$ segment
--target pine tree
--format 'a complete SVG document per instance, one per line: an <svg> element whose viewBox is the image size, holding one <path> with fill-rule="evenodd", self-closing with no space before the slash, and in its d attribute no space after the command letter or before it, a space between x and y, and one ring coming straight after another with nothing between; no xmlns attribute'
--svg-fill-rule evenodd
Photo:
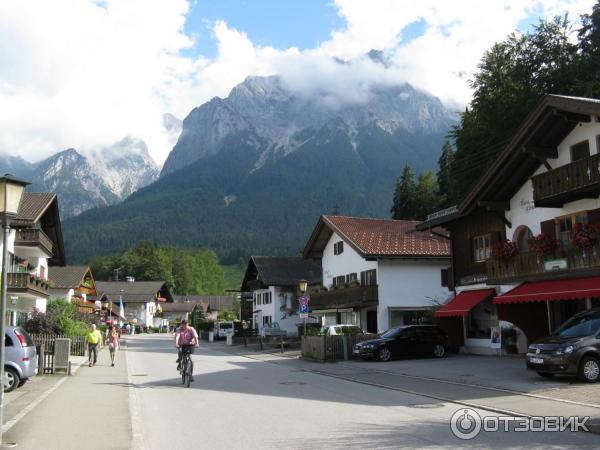
<svg viewBox="0 0 600 450"><path fill-rule="evenodd" d="M438 161L439 169L437 173L438 195L440 202L439 208L446 208L455 203L454 192L454 180L452 176L452 166L454 159L454 149L448 140L443 144L441 156Z"/></svg>
<svg viewBox="0 0 600 450"><path fill-rule="evenodd" d="M415 183L414 175L410 166L406 165L403 170L401 177L397 180L394 194L393 205L390 211L393 219L401 220L402 219L407 220L414 219L417 213L415 200L416 200L417 187Z"/></svg>

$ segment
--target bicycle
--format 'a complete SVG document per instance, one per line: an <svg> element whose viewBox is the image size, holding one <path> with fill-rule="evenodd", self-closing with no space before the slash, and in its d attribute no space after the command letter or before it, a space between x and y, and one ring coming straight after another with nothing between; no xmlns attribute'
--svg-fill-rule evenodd
<svg viewBox="0 0 600 450"><path fill-rule="evenodd" d="M191 358L191 354L193 353L193 345L181 345L181 356L180 373L182 377L182 384L186 385L186 387L190 387L190 384L192 380L193 368L193 362Z"/></svg>

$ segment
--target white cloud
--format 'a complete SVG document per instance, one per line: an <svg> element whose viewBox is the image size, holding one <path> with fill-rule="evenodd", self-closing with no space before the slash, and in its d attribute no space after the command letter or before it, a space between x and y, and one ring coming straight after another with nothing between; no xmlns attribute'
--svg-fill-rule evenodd
<svg viewBox="0 0 600 450"><path fill-rule="evenodd" d="M471 96L467 83L484 51L518 27L519 23L534 12L549 17L567 11L573 19L591 10L595 0L422 0L415 2L392 0L335 0L335 5L346 24L344 29L332 31L330 39L313 50L281 49L254 45L243 30L232 29L223 21L212 24L213 38L219 47L215 59L188 56L193 41L182 32L189 6L187 0L108 0L101 3L90 0L19 1L4 0L0 5L0 152L19 154L31 160L39 159L65 147L88 149L110 144L129 134L144 139L153 157L162 163L173 144L173 138L162 128L162 114L170 112L183 119L192 108L216 96L226 96L231 88L248 76L281 73L292 88L306 95L318 95L333 103L365 100L373 84L392 84L407 81L448 101L465 104ZM402 29L418 20L426 22L425 34L409 42L402 42ZM371 49L384 49L393 63L388 70L363 56ZM340 64L333 61L333 57L352 60L351 64Z"/></svg>

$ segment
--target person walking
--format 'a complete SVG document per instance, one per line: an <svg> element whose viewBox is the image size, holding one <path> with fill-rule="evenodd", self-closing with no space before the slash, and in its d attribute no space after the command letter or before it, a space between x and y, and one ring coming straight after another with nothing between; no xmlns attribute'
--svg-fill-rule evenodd
<svg viewBox="0 0 600 450"><path fill-rule="evenodd" d="M119 336L115 326L112 326L107 333L107 337L106 341L110 354L111 362L111 366L115 367L115 360L116 352L119 347Z"/></svg>
<svg viewBox="0 0 600 450"><path fill-rule="evenodd" d="M97 349L98 345L102 343L102 335L98 329L97 331L96 325L92 323L91 327L91 331L86 334L85 339L88 345L89 367L91 367L97 363Z"/></svg>

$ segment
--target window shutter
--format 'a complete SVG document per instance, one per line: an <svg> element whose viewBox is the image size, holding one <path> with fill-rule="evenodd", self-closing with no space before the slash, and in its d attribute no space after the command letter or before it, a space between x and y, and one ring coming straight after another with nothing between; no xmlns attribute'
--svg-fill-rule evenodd
<svg viewBox="0 0 600 450"><path fill-rule="evenodd" d="M541 233L545 235L552 236L550 237L556 238L556 233L555 222L552 218L551 220L543 221L542 221L540 225L541 227Z"/></svg>
<svg viewBox="0 0 600 450"><path fill-rule="evenodd" d="M444 287L448 287L449 281L449 269L447 268L445 269L441 269L441 286Z"/></svg>

